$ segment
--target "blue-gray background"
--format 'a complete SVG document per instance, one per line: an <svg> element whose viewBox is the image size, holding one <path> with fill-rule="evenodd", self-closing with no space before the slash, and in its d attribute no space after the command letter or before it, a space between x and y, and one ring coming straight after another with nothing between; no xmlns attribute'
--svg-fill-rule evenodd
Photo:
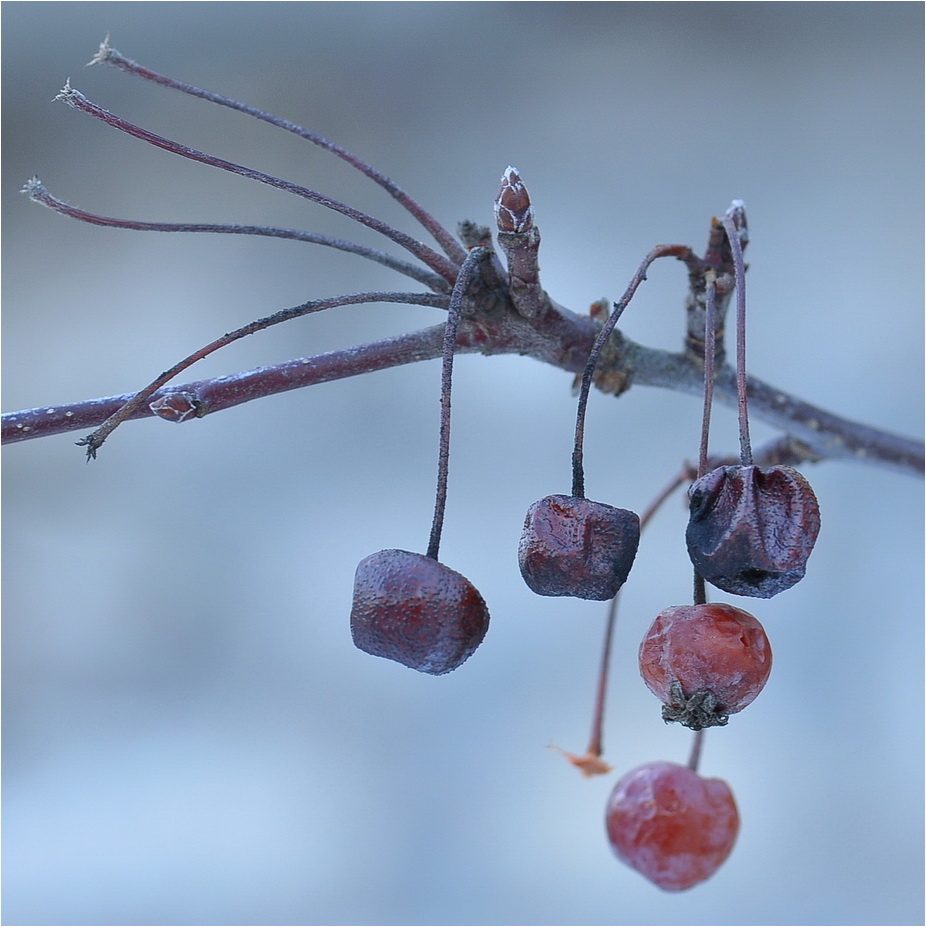
<svg viewBox="0 0 926 927"><path fill-rule="evenodd" d="M648 532L623 599L606 736L614 776L586 782L546 747L585 748L604 606L532 596L518 577L515 552L524 509L542 494L568 491L574 404L568 375L526 359L469 356L458 359L450 491L442 559L477 583L494 616L485 645L458 673L434 679L354 651L347 628L354 564L379 547L423 548L430 522L436 453L438 366L433 362L266 399L180 428L155 420L124 426L90 466L67 435L5 450L4 922L17 924L922 924L922 484L915 478L842 462L809 467L825 522L804 583L755 609L774 642L776 669L760 700L707 740L702 769L731 783L744 819L737 850L713 880L683 895L663 894L614 860L603 835L603 804L617 774L653 759L686 760L688 733L664 725L634 666L637 642L655 613L690 596L682 502L669 503ZM915 436L922 424L922 6L918 4L4 3L4 409L38 406L129 391L216 334L309 297L405 284L378 266L297 243L121 232L79 225L28 203L17 189L34 172L58 195L93 211L144 219L267 222L374 240L325 210L151 149L50 100L66 79L100 103L160 133L323 190L414 231L390 198L334 158L266 126L102 68L82 69L107 31L115 47L149 66L275 111L336 139L393 176L450 227L465 217L489 224L499 176L509 162L520 168L536 203L545 287L574 310L621 291L643 253L664 240L703 246L710 217L741 196L750 212L750 371L783 388L851 417ZM639 511L696 447L700 408L693 398L639 387L619 400L592 397L587 452L589 494ZM382 306L340 310L265 332L194 367L189 379L234 372L437 322L437 311ZM622 324L634 339L672 349L681 343L685 274L668 261L654 269ZM715 449L735 449L733 415L718 410Z"/></svg>

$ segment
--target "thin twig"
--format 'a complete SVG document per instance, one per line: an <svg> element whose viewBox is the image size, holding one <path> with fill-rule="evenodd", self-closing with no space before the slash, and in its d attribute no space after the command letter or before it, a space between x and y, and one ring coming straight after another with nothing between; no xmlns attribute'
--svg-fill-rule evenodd
<svg viewBox="0 0 926 927"><path fill-rule="evenodd" d="M345 240L299 230L264 226L205 223L175 223L120 219L91 213L68 204L49 193L38 177L31 177L20 191L28 195L30 199L59 213L83 222L100 226L131 230L166 232L239 234L294 240L328 247L357 255L369 259L422 283L436 292L449 293L450 287L444 279L436 274L377 249L370 248Z"/></svg>
<svg viewBox="0 0 926 927"><path fill-rule="evenodd" d="M188 159L235 174L284 191L322 205L378 232L412 253L451 284L456 279L457 265L429 247L381 221L339 201L302 186L248 167L207 154L158 135L131 123L95 104L67 83L56 98L79 110L100 120L114 128L154 146Z"/></svg>
<svg viewBox="0 0 926 927"><path fill-rule="evenodd" d="M287 120L233 99L160 74L139 64L123 55L109 45L107 36L94 57L88 64L107 63L127 73L178 91L240 112L290 132L334 154L378 184L402 205L435 239L454 263L460 264L466 259L466 251L447 229L410 196L389 178L355 155L324 137Z"/></svg>
<svg viewBox="0 0 926 927"><path fill-rule="evenodd" d="M152 397L154 393L181 372L207 356L237 340L277 324L330 308L376 302L396 303L443 307L447 305L447 297L443 295L387 292L348 294L309 302L283 310L252 322L220 337L194 352L162 373L103 422L94 432L77 442L78 446L86 446L88 459L95 459L99 449L115 428L124 421Z"/></svg>

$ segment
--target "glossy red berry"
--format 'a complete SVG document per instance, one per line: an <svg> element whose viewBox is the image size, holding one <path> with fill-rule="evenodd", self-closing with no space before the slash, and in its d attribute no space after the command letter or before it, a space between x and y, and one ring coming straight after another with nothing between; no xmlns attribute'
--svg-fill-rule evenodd
<svg viewBox="0 0 926 927"><path fill-rule="evenodd" d="M717 468L694 482L689 491L690 515L686 539L691 560L698 573L716 587L733 594L769 598L791 587L802 578L820 528L820 515L817 500L807 480L791 467L730 466Z"/></svg>
<svg viewBox="0 0 926 927"><path fill-rule="evenodd" d="M606 600L612 598L627 579L639 545L640 523L636 513L576 496L550 495L534 503L528 510L519 546L519 566L526 583L537 594L548 596L571 596L592 600Z"/></svg>
<svg viewBox="0 0 926 927"><path fill-rule="evenodd" d="M640 672L647 686L664 703L663 718L680 722L694 730L725 724L729 715L740 711L754 700L765 685L772 667L772 651L763 627L755 617L741 609L722 603L668 607L657 616L645 636L639 651Z"/></svg>
<svg viewBox="0 0 926 927"><path fill-rule="evenodd" d="M711 877L731 853L739 828L739 815L730 787L723 780L703 778L687 767L665 762L657 762L642 766L624 776L616 785L608 801L606 817L607 834L615 854L624 862L661 888L668 891L685 890Z"/></svg>
<svg viewBox="0 0 926 927"><path fill-rule="evenodd" d="M489 615L485 602L474 586L464 577L438 561L418 553L392 549L377 552L361 561L356 570L350 625L354 645L367 653L393 660L421 672L438 675L454 670L470 657L482 641L488 629Z"/></svg>

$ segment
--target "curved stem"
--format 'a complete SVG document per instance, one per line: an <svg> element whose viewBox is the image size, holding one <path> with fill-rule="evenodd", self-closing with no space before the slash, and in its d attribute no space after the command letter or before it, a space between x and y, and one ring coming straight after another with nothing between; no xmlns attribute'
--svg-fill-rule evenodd
<svg viewBox="0 0 926 927"><path fill-rule="evenodd" d="M451 411L452 372L459 319L464 297L480 263L492 253L487 248L474 248L468 255L462 266L450 297L450 302L442 347L442 368L441 377L439 446L437 486L433 521L426 555L434 560L438 559L441 534L446 503L449 462Z"/></svg>
<svg viewBox="0 0 926 927"><path fill-rule="evenodd" d="M280 323L312 313L340 306L374 302L385 302L444 307L448 298L442 295L387 292L367 293L349 294L305 303L257 320L226 334L194 352L162 373L110 416L91 434L77 442L78 446L87 446L87 459L95 459L98 450L116 427L129 418L161 387L193 364L229 344L246 336Z"/></svg>
<svg viewBox="0 0 926 927"><path fill-rule="evenodd" d="M381 250L370 248L345 240L299 230L264 226L205 223L181 223L155 222L121 219L94 214L70 205L50 194L38 177L31 177L20 191L29 196L30 200L76 220L99 226L131 230L165 232L238 234L294 240L324 246L354 254L374 261L426 285L436 292L449 293L450 287L444 278L428 270L397 258Z"/></svg>
<svg viewBox="0 0 926 927"><path fill-rule="evenodd" d="M691 257L691 249L682 245L661 245L652 249L640 265L620 300L614 306L613 311L598 333L584 368L578 403L572 466L573 471L572 496L585 497L583 453L584 429L587 404L593 373L603 347L612 333L617 322L641 283L646 279L646 272L651 264L660 257L674 256L684 260Z"/></svg>
<svg viewBox="0 0 926 927"><path fill-rule="evenodd" d="M292 133L334 154L378 184L403 206L439 243L449 258L458 265L465 261L466 251L447 229L446 229L418 203L389 178L355 155L328 139L287 120L230 98L160 74L141 65L109 46L107 38L89 64L105 62L125 72L166 87L240 112Z"/></svg>
<svg viewBox="0 0 926 927"><path fill-rule="evenodd" d="M69 105L102 121L114 128L154 146L188 159L238 175L293 194L324 206L382 234L412 253L450 283L456 279L457 265L427 246L381 221L334 199L302 186L245 166L210 155L158 135L131 123L95 104L68 84L56 97Z"/></svg>

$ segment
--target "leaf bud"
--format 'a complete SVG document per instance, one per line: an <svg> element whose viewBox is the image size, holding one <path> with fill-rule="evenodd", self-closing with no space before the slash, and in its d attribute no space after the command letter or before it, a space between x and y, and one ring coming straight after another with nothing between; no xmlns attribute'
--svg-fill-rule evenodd
<svg viewBox="0 0 926 927"><path fill-rule="evenodd" d="M508 165L501 179L501 186L495 202L495 213L498 230L502 232L525 233L533 227L533 211L529 194L516 169Z"/></svg>

